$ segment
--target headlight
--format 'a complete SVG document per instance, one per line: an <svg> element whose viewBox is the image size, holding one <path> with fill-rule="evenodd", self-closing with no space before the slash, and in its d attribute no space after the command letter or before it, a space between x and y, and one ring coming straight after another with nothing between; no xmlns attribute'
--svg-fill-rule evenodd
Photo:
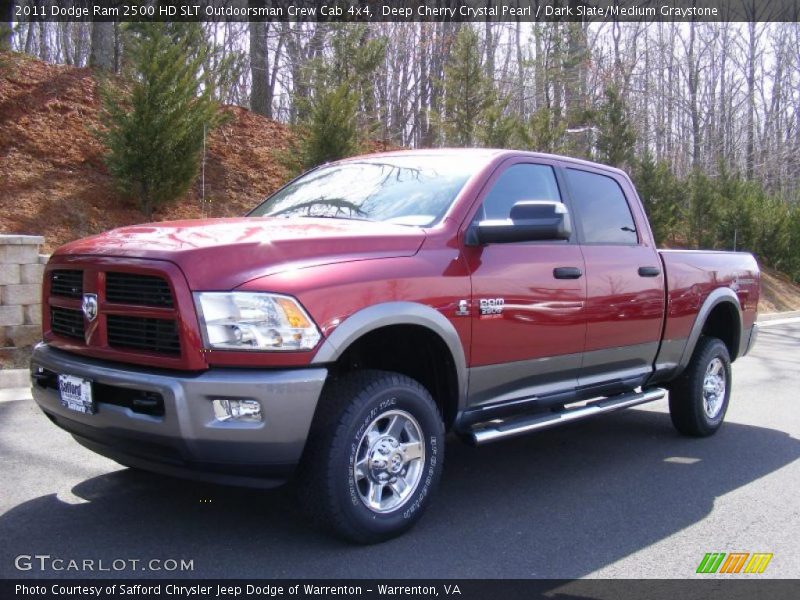
<svg viewBox="0 0 800 600"><path fill-rule="evenodd" d="M306 350L314 348L322 337L319 330L298 302L290 297L266 293L236 292L199 292L194 295L206 347L215 349L277 351Z"/></svg>

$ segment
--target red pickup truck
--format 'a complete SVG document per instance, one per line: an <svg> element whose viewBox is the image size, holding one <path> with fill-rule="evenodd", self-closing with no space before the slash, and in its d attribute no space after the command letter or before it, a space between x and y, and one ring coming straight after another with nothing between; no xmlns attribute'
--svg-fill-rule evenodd
<svg viewBox="0 0 800 600"><path fill-rule="evenodd" d="M404 532L417 521L428 504L443 470L446 430L474 444L482 444L666 397L668 389L671 420L681 433L703 437L715 433L724 419L731 392L731 362L746 354L754 342L760 274L754 257L745 253L657 250L643 209L629 177L618 169L553 155L497 150L421 150L364 156L322 166L295 179L242 218L168 222L126 227L68 244L55 252L47 266L43 290L43 343L36 347L31 364L33 394L45 414L84 446L128 466L235 485L273 486L296 477L300 500L315 520L347 539L372 543Z"/></svg>

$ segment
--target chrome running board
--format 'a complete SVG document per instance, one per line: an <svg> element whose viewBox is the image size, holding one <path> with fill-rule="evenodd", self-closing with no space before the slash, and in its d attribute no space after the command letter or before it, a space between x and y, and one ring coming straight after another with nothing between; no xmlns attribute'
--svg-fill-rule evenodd
<svg viewBox="0 0 800 600"><path fill-rule="evenodd" d="M476 445L480 445L568 423L601 414L610 412L657 400L663 399L667 392L661 388L653 388L640 392L633 392L596 400L579 407L564 410L555 413L539 414L532 416L519 416L512 419L478 424L470 430L467 436L469 441Z"/></svg>

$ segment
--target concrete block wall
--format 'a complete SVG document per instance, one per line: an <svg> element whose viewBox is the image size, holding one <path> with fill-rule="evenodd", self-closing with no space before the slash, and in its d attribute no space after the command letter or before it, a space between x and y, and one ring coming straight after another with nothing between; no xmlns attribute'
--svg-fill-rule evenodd
<svg viewBox="0 0 800 600"><path fill-rule="evenodd" d="M37 236L0 234L0 348L29 346L41 339L41 289L44 267L49 256L40 255L40 248L44 241L43 237Z"/></svg>

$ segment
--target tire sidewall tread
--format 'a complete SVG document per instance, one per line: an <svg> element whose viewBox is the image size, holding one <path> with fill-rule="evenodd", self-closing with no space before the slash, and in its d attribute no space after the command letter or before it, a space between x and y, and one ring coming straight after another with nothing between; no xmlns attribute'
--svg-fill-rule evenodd
<svg viewBox="0 0 800 600"><path fill-rule="evenodd" d="M731 360L726 346L720 339L701 335L689 364L681 375L670 387L669 401L670 415L675 428L682 434L697 437L705 437L713 434L722 426L729 404L732 386ZM712 419L707 416L703 407L702 390L707 366L715 358L721 358L725 372L726 387L723 405L717 416Z"/></svg>
<svg viewBox="0 0 800 600"><path fill-rule="evenodd" d="M444 428L438 408L427 390L415 380L400 374L374 370L365 370L344 375L330 381L323 392L298 473L300 500L306 511L318 524L345 539L358 543L376 543L396 536L413 527L429 504L441 476L444 453ZM425 465L421 480L410 498L397 510L387 514L374 513L364 505L357 493L353 476L353 463L363 431L382 413L394 409L404 410L414 416L422 430L425 447Z"/></svg>

